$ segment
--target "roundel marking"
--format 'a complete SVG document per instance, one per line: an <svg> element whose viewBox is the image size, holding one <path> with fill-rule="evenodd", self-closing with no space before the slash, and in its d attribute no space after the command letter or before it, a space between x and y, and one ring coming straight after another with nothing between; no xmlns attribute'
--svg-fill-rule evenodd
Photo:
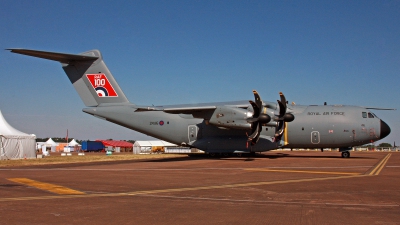
<svg viewBox="0 0 400 225"><path fill-rule="evenodd" d="M99 97L103 97L108 96L108 92L107 89L106 89L103 87L96 87L95 89L97 94L98 94Z"/></svg>
<svg viewBox="0 0 400 225"><path fill-rule="evenodd" d="M164 125L164 121L161 120L159 123L160 126L163 126Z"/></svg>

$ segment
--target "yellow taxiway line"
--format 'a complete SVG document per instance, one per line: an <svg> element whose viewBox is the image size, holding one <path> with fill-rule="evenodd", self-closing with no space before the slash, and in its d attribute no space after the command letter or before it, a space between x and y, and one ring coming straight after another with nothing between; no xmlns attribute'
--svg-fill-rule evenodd
<svg viewBox="0 0 400 225"><path fill-rule="evenodd" d="M379 174L383 168L384 168L392 153L389 153L385 158L381 160L377 166L368 174L370 175L379 175Z"/></svg>
<svg viewBox="0 0 400 225"><path fill-rule="evenodd" d="M25 178L9 178L8 180L18 183L30 186L43 190L49 191L57 194L64 195L81 195L86 193L82 192L65 187L48 183L41 182Z"/></svg>

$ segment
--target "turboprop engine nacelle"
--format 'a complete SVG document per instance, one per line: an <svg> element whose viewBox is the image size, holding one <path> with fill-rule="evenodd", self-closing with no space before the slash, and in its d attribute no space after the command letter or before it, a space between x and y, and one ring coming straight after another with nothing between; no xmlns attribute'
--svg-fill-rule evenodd
<svg viewBox="0 0 400 225"><path fill-rule="evenodd" d="M214 112L208 122L210 124L217 125L215 126L221 127L237 129L251 129L251 124L246 120L253 115L253 113L248 111L247 109L237 108L226 106L218 106L214 111Z"/></svg>

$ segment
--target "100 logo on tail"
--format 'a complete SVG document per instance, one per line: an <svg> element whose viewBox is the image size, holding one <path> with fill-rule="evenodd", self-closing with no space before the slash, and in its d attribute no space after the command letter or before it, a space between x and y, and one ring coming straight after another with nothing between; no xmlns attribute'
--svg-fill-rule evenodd
<svg viewBox="0 0 400 225"><path fill-rule="evenodd" d="M86 75L92 86L95 90L98 96L101 97L118 97L118 95L108 80L105 74L86 74Z"/></svg>

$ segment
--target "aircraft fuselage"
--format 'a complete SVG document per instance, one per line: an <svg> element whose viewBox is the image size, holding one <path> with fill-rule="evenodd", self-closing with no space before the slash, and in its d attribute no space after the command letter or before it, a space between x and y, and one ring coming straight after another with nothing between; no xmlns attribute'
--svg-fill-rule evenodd
<svg viewBox="0 0 400 225"><path fill-rule="evenodd" d="M281 148L345 148L362 145L376 141L389 134L390 128L366 108L355 106L307 106L295 105L287 107L295 117L294 121L286 124L286 128L280 142L276 142L273 138L276 128L269 126L262 126L260 142L253 146L247 145L247 137L250 130L220 128L213 125L207 125L206 120L193 118L191 115L166 113L162 111L153 111L137 112L133 106L115 106L108 107L87 108L83 110L85 112L148 135L180 145L191 146L209 152L247 152L251 151L258 152Z"/></svg>

